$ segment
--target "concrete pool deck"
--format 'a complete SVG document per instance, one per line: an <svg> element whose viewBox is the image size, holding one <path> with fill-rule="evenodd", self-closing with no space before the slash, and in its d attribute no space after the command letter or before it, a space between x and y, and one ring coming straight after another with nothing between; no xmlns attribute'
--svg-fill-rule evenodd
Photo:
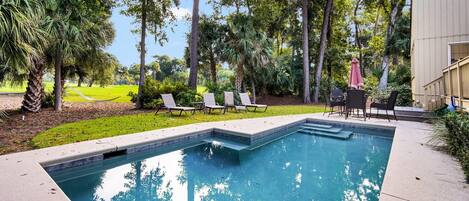
<svg viewBox="0 0 469 201"><path fill-rule="evenodd" d="M144 132L76 143L0 156L0 200L7 201L51 200L56 201L69 200L58 186L43 168L45 166L97 156L114 151L166 141L172 139L187 137L215 131L241 136L252 137L261 135L267 131L276 130L308 120L323 120L336 121L344 123L354 123L378 126L395 127L395 132L389 160L379 200L469 200L469 185L465 183L463 172L457 161L449 155L435 150L427 144L432 129L431 125L423 123L403 121L390 121L373 118L365 122L361 119L345 119L339 116L324 117L320 114L307 114L305 115L293 115L217 122L201 123L177 127Z"/></svg>

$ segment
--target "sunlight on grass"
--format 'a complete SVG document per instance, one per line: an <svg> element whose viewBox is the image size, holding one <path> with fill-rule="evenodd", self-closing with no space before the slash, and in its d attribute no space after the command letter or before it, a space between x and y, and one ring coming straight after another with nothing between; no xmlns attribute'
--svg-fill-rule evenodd
<svg viewBox="0 0 469 201"><path fill-rule="evenodd" d="M113 102L130 102L131 98L127 95L131 91L136 93L138 90L138 85L111 85L104 87L95 86L91 87L84 86L80 87L77 87L76 84L66 84L66 92L64 96L64 101L69 102L90 102L77 94L76 92L70 89L71 88L80 92L84 95L97 100L109 100L118 97L120 98L111 101ZM26 89L26 83L21 86L10 86L8 82L7 84L0 86L0 92L5 92L24 93ZM54 84L51 82L45 82L45 91L49 92L53 91ZM197 86L197 93L205 93L208 89L204 86Z"/></svg>
<svg viewBox="0 0 469 201"><path fill-rule="evenodd" d="M202 113L198 113L194 115L189 115L178 117L163 113L156 115L152 112L140 114L123 116L107 117L64 124L45 131L36 136L32 141L33 146L40 148L53 146L89 140L134 133L158 129L197 123L249 118L295 114L315 113L324 111L324 106L303 105L299 106L270 106L266 113L260 112L236 113L228 112L224 115L215 114L211 115L206 115Z"/></svg>
<svg viewBox="0 0 469 201"><path fill-rule="evenodd" d="M0 85L0 92L5 92L20 93L24 93L26 90L27 84L25 81L23 85L19 85L11 86L10 83L7 82L2 85ZM46 92L47 91L52 91L53 89L53 82L44 82Z"/></svg>
<svg viewBox="0 0 469 201"><path fill-rule="evenodd" d="M131 98L127 95L130 91L137 92L138 88L136 85L112 85L104 87L76 87L70 86L67 88L72 88L80 92L86 96L93 98L97 100L107 100L112 99L118 97L120 97L112 101L114 102L130 102ZM70 89L67 89L67 93L64 99L67 102L90 102L80 96L74 91Z"/></svg>

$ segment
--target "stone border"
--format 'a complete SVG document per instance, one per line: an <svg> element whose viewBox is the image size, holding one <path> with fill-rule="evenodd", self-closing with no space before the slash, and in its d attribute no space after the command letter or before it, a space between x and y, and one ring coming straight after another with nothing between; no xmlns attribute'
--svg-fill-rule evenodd
<svg viewBox="0 0 469 201"><path fill-rule="evenodd" d="M128 153L150 149L166 144L176 143L182 140L189 140L215 132L221 132L241 137L248 137L252 139L251 143L260 142L255 140L274 139L268 134L309 121L335 121L361 127L395 128L395 132L387 169L382 187L380 200L467 200L469 196L469 186L464 183L464 176L458 164L452 158L425 145L424 139L431 131L431 126L423 123L401 121L388 123L387 120L373 119L367 121L351 119L345 120L341 117L336 116L329 118L324 117L319 114L309 114L307 115L293 115L261 118L202 123L138 133L76 143L0 156L0 197L2 201L50 200L55 201L69 200L63 192L47 173L43 167L51 166L72 161L76 164L82 164L102 159L103 154L120 150L124 150Z"/></svg>

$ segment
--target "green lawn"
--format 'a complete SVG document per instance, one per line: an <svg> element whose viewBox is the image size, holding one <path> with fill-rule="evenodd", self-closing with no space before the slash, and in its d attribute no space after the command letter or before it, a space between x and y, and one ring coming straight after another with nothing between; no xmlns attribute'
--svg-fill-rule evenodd
<svg viewBox="0 0 469 201"><path fill-rule="evenodd" d="M258 112L238 113L228 112L224 115L213 114L211 115L206 115L202 113L198 113L194 115L180 116L182 117L171 116L163 112L155 116L153 112L141 114L100 118L92 120L85 120L61 125L45 131L36 136L32 141L33 146L39 148L47 147L83 141L102 138L151 130L178 126L196 123L249 118L259 117L274 116L290 114L301 114L323 112L324 106L309 106L270 106L266 113Z"/></svg>
<svg viewBox="0 0 469 201"><path fill-rule="evenodd" d="M89 102L77 94L74 90L80 91L83 95L93 98L97 100L107 100L117 98L112 102L130 102L131 97L127 95L130 91L137 92L138 88L136 85L112 85L104 87L78 87L71 85L67 87L66 94L64 98L65 102Z"/></svg>
<svg viewBox="0 0 469 201"><path fill-rule="evenodd" d="M95 86L91 87L84 86L80 87L77 87L76 84L66 84L66 92L64 96L64 101L69 102L90 102L90 101L82 97L75 92L75 90L80 92L84 95L91 98L98 100L108 100L113 99L112 102L130 102L131 98L127 95L130 91L137 92L139 86L135 85L111 85L104 87ZM0 86L0 92L25 92L26 88L26 83L22 86L15 86L13 87L8 84ZM53 82L45 82L45 91L53 91ZM200 93L204 93L207 89L207 88L203 86L198 86L196 90Z"/></svg>
<svg viewBox="0 0 469 201"><path fill-rule="evenodd" d="M22 93L26 91L27 84L26 82L21 86L11 86L8 82L3 85L0 86L0 92L13 92ZM53 85L55 85L51 82L44 82L46 92L47 91L52 91L53 89Z"/></svg>

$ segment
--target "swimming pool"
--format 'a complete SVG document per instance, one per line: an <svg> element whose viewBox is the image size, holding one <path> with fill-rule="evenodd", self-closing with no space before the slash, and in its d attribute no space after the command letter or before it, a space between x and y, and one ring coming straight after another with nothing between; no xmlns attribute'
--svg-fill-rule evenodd
<svg viewBox="0 0 469 201"><path fill-rule="evenodd" d="M253 149L245 149L241 151L223 147L215 143L200 142L150 151L147 151L114 157L87 165L49 172L52 177L71 200L239 200L378 200L388 160L392 142L392 131L387 130L356 128L341 125L340 129L353 132L349 139L341 139L303 133L299 127L293 132L286 132L281 138ZM338 129L324 127L321 132L319 127L317 133Z"/></svg>

